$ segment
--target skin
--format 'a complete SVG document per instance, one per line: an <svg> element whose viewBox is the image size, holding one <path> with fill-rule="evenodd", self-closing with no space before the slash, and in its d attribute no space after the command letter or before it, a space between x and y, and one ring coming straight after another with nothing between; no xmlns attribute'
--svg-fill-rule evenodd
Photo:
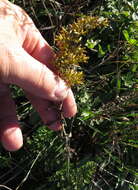
<svg viewBox="0 0 138 190"><path fill-rule="evenodd" d="M0 140L5 149L12 151L17 150L22 147L23 143L23 139L21 130L18 121L14 102L11 97L9 88L9 84L14 84L20 87L24 90L27 97L33 105L38 112L44 123L48 125L49 128L56 131L62 129L61 120L61 112L64 117L71 117L75 115L77 111L77 108L72 90L68 88L63 80L54 74L55 70L52 64L55 56L52 49L42 36L28 15L19 7L13 4L6 0L1 0L0 3Z"/></svg>

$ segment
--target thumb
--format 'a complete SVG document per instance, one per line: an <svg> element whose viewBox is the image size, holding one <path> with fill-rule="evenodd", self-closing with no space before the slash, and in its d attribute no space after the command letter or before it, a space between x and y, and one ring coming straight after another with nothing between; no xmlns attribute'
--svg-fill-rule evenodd
<svg viewBox="0 0 138 190"><path fill-rule="evenodd" d="M14 49L12 45L12 51L9 47L7 51L7 56L5 55L3 59L4 64L2 64L4 68L2 74L2 78L5 83L8 83L15 84L34 95L51 100L60 101L64 99L67 95L67 88L63 80L61 79L57 76L45 65L35 59L31 56L22 48L21 47L15 48Z"/></svg>

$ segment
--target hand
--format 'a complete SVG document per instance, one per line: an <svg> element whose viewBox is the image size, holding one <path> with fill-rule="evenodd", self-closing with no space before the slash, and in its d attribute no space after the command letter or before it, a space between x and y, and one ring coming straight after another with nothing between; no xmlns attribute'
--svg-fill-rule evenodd
<svg viewBox="0 0 138 190"><path fill-rule="evenodd" d="M73 94L71 90L72 89L68 89L63 80L54 74L54 69L52 65L52 61L54 60L54 54L52 49L44 39L41 35L28 15L19 7L13 4L6 0L1 0L0 3L0 140L4 147L5 148L10 151L14 151L20 148L23 143L23 139L21 130L19 126L16 114L15 105L10 95L10 91L8 85L13 84L17 85L22 88L25 92L28 98L40 115L44 123L48 125L50 129L56 130L60 130L62 127L60 120L61 120L61 111L64 117L73 117L76 113L77 109ZM58 108L62 106L62 111Z"/></svg>

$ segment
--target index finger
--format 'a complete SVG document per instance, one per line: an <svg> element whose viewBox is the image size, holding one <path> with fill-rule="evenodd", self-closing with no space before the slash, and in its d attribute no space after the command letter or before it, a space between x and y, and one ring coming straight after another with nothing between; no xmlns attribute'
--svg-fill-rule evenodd
<svg viewBox="0 0 138 190"><path fill-rule="evenodd" d="M42 63L46 65L53 71L55 71L55 69L51 62L53 62L55 58L55 54L54 54L53 50L43 37L36 27L35 26L32 20L29 18L30 23L29 23L27 31L27 33L24 44L24 48L27 52L31 54L32 58L33 57ZM74 96L72 90L70 89L67 96L63 101L63 108L62 106L63 111L63 115L66 117L71 117L75 115L77 111L77 108Z"/></svg>

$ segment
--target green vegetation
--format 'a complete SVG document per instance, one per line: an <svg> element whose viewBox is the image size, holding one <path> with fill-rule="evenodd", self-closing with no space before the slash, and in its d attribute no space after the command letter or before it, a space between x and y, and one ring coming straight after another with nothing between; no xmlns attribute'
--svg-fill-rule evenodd
<svg viewBox="0 0 138 190"><path fill-rule="evenodd" d="M108 25L93 30L83 37L81 41L81 47L85 48L86 54L89 58L88 62L84 64L80 64L79 70L83 71L85 80L83 84L73 87L74 92L78 106L78 113L74 118L64 120L64 130L58 133L51 131L42 124L40 118L25 97L22 91L14 86L13 89L13 96L17 104L17 108L24 135L24 147L16 153L9 153L1 148L0 155L0 183L16 190L76 190L138 190L138 93L138 3L134 0L102 0L90 2L81 0L77 1L71 0L62 1L46 0L28 0L13 1L22 6L30 15L33 19L45 38L50 39L49 43L55 48L55 37L60 31L62 26L66 27L70 24L74 23L78 18L82 18L86 15L108 20Z"/></svg>

